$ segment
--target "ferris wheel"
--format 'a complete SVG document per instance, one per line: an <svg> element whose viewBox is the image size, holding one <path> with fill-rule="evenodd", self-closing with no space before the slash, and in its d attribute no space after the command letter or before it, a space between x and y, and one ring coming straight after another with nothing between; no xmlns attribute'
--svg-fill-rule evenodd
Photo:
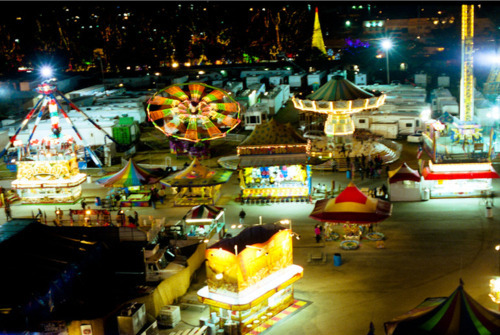
<svg viewBox="0 0 500 335"><path fill-rule="evenodd" d="M149 119L153 125L167 136L193 142L211 140L223 137L240 123L240 105L226 92L218 88L202 83L185 83L171 85L157 92L148 102L147 111Z"/></svg>

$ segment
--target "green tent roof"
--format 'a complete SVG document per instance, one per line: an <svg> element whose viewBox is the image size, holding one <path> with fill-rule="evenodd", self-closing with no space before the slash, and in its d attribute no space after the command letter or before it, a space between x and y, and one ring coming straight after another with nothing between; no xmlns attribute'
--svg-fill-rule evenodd
<svg viewBox="0 0 500 335"><path fill-rule="evenodd" d="M345 101L361 99L366 99L374 97L374 95L360 88L353 83L341 76L334 76L332 79L322 86L315 92L307 96L308 99L318 101Z"/></svg>

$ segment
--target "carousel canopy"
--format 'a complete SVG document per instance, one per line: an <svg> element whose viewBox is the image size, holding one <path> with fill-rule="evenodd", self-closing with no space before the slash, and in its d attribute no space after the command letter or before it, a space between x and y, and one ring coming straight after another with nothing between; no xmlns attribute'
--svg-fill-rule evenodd
<svg viewBox="0 0 500 335"><path fill-rule="evenodd" d="M421 178L419 173L418 172L418 171L412 169L404 162L398 169L391 171L389 171L389 183L395 183L401 181L409 180L411 181L420 182Z"/></svg>
<svg viewBox="0 0 500 335"><path fill-rule="evenodd" d="M306 99L292 98L295 108L300 110L318 113L334 114L343 113L353 113L369 109L377 108L384 103L386 95L382 94L377 96L360 88L348 80L341 76L334 76L333 78L313 93L308 95Z"/></svg>
<svg viewBox="0 0 500 335"><path fill-rule="evenodd" d="M379 222L389 217L392 213L392 205L390 202L367 196L363 193L351 182L336 198L318 200L313 210L310 215L311 218L324 222L343 223L366 224Z"/></svg>
<svg viewBox="0 0 500 335"><path fill-rule="evenodd" d="M500 313L486 308L470 297L463 289L463 284L462 284L447 298L428 298L421 304L411 311L384 324L387 335L397 335L401 334L410 335L441 334L466 335L485 334L500 334Z"/></svg>
<svg viewBox="0 0 500 335"><path fill-rule="evenodd" d="M189 220L202 221L215 220L224 212L224 208L220 207L213 206L207 205L199 205L190 209L183 218L185 221Z"/></svg>
<svg viewBox="0 0 500 335"><path fill-rule="evenodd" d="M307 144L307 139L301 136L290 123L283 124L278 122L274 119L272 119L267 122L256 126L252 132L239 146L277 145L282 144Z"/></svg>
<svg viewBox="0 0 500 335"><path fill-rule="evenodd" d="M164 174L161 169L148 169L141 167L137 164L131 159L130 159L124 168L116 173L101 178L95 181L102 186L111 187L123 187L140 186L145 185L154 184L158 182L163 178Z"/></svg>
<svg viewBox="0 0 500 335"><path fill-rule="evenodd" d="M189 166L177 173L161 180L162 183L174 187L194 187L211 186L226 183L232 175L232 171L217 169L211 169L203 166L197 158L194 158L192 162Z"/></svg>
<svg viewBox="0 0 500 335"><path fill-rule="evenodd" d="M342 76L334 76L333 78L321 87L315 92L307 96L308 99L318 101L318 100L329 101L341 101L361 99L368 99L373 97L374 95L360 88L350 81L346 79Z"/></svg>

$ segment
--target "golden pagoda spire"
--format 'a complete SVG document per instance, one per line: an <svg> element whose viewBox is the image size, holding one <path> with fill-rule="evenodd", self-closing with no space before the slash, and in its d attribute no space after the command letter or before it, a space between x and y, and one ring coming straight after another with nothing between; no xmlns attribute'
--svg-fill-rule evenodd
<svg viewBox="0 0 500 335"><path fill-rule="evenodd" d="M322 53L326 54L326 49L325 47L321 29L320 25L318 12L318 8L316 7L315 11L315 15L314 28L312 40L312 47L315 48L319 49Z"/></svg>

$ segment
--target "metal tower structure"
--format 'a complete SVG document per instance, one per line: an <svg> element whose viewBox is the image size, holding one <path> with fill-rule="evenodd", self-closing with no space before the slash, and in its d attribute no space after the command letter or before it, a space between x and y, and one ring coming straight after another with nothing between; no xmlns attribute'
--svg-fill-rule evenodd
<svg viewBox="0 0 500 335"><path fill-rule="evenodd" d="M461 78L460 101L460 121L472 121L474 110L474 95L473 62L473 46L474 24L474 5L466 4L462 5L462 31L461 35L462 45L462 59Z"/></svg>

